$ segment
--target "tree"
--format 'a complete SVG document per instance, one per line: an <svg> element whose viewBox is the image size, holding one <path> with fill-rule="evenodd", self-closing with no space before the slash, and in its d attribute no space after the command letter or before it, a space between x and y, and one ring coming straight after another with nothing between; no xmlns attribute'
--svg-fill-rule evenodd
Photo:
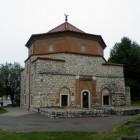
<svg viewBox="0 0 140 140"><path fill-rule="evenodd" d="M5 91L0 81L0 97L3 97L5 92Z"/></svg>
<svg viewBox="0 0 140 140"><path fill-rule="evenodd" d="M121 42L115 44L113 48L110 53L110 57L108 61L110 62L124 64L124 73L126 86L130 86L131 91L131 95L133 99L140 99L140 48L139 44L138 44L134 41L132 41L128 38L127 37L123 37L121 40Z"/></svg>
<svg viewBox="0 0 140 140"><path fill-rule="evenodd" d="M16 98L17 97L19 96L20 92L20 74L22 70L22 66L21 68L20 64L16 63L12 64L11 63L7 63L5 64L1 64L0 67L0 81L1 79L0 84L0 95L10 95L11 100L12 104L13 105Z"/></svg>
<svg viewBox="0 0 140 140"><path fill-rule="evenodd" d="M3 98L5 90L4 89L0 81L0 96L1 100L0 101L0 105L3 106Z"/></svg>

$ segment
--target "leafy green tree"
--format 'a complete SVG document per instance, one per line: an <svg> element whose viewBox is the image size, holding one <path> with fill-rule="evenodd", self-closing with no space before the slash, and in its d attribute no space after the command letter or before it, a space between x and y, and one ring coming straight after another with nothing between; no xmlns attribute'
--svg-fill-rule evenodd
<svg viewBox="0 0 140 140"><path fill-rule="evenodd" d="M16 101L17 97L19 97L20 91L20 74L22 70L22 66L21 68L20 64L16 63L12 64L11 63L7 63L5 64L1 64L0 67L0 81L1 79L0 83L1 87L0 85L0 94L3 95L10 95L11 101L13 106L15 99Z"/></svg>
<svg viewBox="0 0 140 140"><path fill-rule="evenodd" d="M0 84L0 97L4 96L4 94L5 92L3 87L1 83Z"/></svg>
<svg viewBox="0 0 140 140"><path fill-rule="evenodd" d="M130 86L131 91L131 95L133 99L140 99L140 48L139 44L138 44L134 41L132 41L128 38L127 37L123 37L121 40L121 42L115 44L113 48L110 53L110 57L108 61L110 62L124 64L124 73L126 86Z"/></svg>
<svg viewBox="0 0 140 140"><path fill-rule="evenodd" d="M0 84L0 96L1 100L0 101L0 105L3 106L3 98L5 91L2 85L1 86L1 81Z"/></svg>

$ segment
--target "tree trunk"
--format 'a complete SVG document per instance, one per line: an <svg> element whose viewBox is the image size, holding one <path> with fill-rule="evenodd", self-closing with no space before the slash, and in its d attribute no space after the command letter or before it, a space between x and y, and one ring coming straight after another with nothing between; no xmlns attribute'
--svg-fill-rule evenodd
<svg viewBox="0 0 140 140"><path fill-rule="evenodd" d="M14 94L10 94L10 98L12 103L12 107L14 104Z"/></svg>

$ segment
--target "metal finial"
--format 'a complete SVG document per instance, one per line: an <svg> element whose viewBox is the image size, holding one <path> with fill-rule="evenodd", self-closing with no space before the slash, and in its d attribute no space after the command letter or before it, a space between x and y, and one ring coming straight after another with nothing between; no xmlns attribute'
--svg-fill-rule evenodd
<svg viewBox="0 0 140 140"><path fill-rule="evenodd" d="M68 15L64 14L65 16L65 22L69 21L68 20Z"/></svg>

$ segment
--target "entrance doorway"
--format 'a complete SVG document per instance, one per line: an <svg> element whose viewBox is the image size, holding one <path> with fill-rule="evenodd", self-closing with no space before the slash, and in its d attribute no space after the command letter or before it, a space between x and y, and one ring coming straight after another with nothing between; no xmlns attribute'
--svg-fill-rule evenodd
<svg viewBox="0 0 140 140"><path fill-rule="evenodd" d="M86 91L85 90L82 94L82 98L83 108L89 108L89 93Z"/></svg>
<svg viewBox="0 0 140 140"><path fill-rule="evenodd" d="M67 107L68 105L68 95L61 95L61 106L63 107Z"/></svg>

